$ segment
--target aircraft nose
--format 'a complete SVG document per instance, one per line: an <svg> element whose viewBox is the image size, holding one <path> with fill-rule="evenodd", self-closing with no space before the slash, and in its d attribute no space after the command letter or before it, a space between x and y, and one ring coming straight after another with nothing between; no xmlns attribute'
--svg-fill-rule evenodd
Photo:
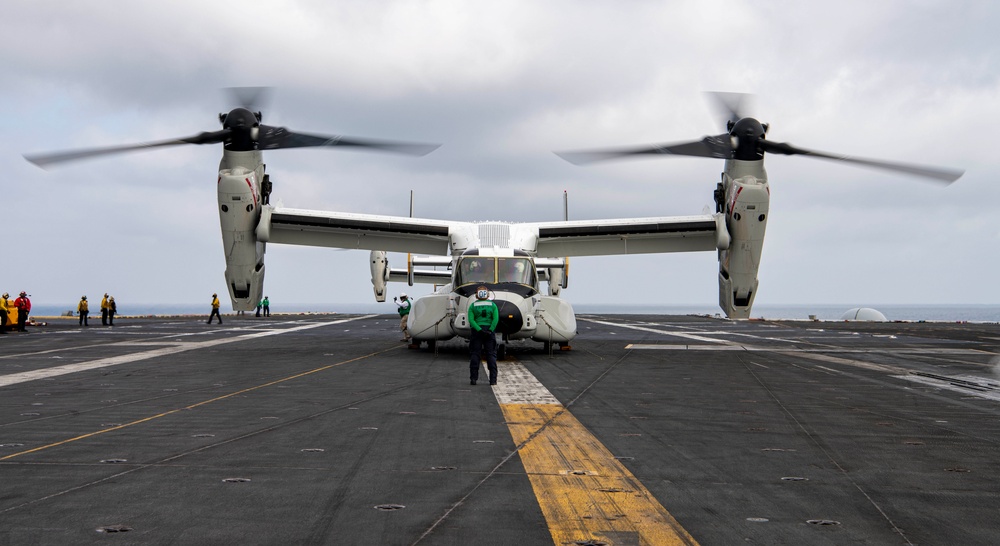
<svg viewBox="0 0 1000 546"><path fill-rule="evenodd" d="M523 322L523 317L517 305L509 301L502 300L496 302L499 312L499 317L497 329L498 332L509 335L518 332L522 328Z"/></svg>

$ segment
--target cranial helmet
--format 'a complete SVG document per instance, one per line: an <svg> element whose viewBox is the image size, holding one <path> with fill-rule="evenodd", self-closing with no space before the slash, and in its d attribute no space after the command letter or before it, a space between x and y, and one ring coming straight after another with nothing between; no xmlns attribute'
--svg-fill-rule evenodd
<svg viewBox="0 0 1000 546"><path fill-rule="evenodd" d="M488 298L489 294L488 289L484 286L477 287L476 296L478 300L484 300Z"/></svg>

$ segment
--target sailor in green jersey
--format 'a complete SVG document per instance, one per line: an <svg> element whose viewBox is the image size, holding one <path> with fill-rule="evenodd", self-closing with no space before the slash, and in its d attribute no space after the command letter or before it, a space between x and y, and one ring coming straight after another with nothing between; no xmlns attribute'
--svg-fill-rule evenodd
<svg viewBox="0 0 1000 546"><path fill-rule="evenodd" d="M478 379L482 353L485 353L489 375L490 385L496 385L497 379L496 348L496 342L494 333L499 320L499 312L495 303L488 299L489 291L485 286L478 286L476 293L476 301L470 304L467 314L472 331L470 341L470 384L475 385Z"/></svg>
<svg viewBox="0 0 1000 546"><path fill-rule="evenodd" d="M401 293L398 298L393 298L398 307L397 311L401 318L400 323L400 328L404 337L401 341L409 343L411 342L411 335L408 329L408 318L411 308L411 303L406 293Z"/></svg>

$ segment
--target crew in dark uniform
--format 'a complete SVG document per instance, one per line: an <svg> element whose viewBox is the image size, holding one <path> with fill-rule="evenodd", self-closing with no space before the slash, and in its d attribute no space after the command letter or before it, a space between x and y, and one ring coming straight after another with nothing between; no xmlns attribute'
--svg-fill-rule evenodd
<svg viewBox="0 0 1000 546"><path fill-rule="evenodd" d="M489 291L485 286L478 286L476 293L477 300L470 304L467 314L471 329L470 348L470 384L475 385L478 379L481 359L484 352L486 357L490 385L496 385L497 381L496 346L495 332L499 318L499 312L495 303L488 299Z"/></svg>

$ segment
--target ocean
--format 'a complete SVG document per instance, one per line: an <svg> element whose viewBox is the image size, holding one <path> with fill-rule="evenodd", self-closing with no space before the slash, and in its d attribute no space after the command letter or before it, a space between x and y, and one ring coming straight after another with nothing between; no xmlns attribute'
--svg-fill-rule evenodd
<svg viewBox="0 0 1000 546"><path fill-rule="evenodd" d="M818 304L775 305L761 304L753 307L752 318L776 319L808 319L812 316L819 320L839 320L848 310L858 307L868 307L879 310L889 321L1000 322L1000 305L988 304L896 304L874 305ZM652 314L675 315L721 315L721 310L717 305L613 304L572 303L577 314ZM395 314L396 307L392 302L374 303L310 303L276 304L271 306L272 313L356 313ZM132 304L118 302L119 316L137 316L208 315L211 307L204 303L171 304L145 303ZM32 315L36 317L65 315L71 309L75 311L76 305L33 304ZM91 317L99 317L99 302L92 302ZM223 304L223 313L232 313Z"/></svg>
<svg viewBox="0 0 1000 546"><path fill-rule="evenodd" d="M868 307L879 311L890 321L1000 322L1000 305L984 304L895 304L873 305L818 304L773 305L762 304L753 306L751 318L778 319L796 319L841 320L847 311L860 307ZM634 305L622 306L610 304L580 304L574 306L577 313L624 314L673 314L722 315L722 311L717 305L683 305L679 306L661 305Z"/></svg>

